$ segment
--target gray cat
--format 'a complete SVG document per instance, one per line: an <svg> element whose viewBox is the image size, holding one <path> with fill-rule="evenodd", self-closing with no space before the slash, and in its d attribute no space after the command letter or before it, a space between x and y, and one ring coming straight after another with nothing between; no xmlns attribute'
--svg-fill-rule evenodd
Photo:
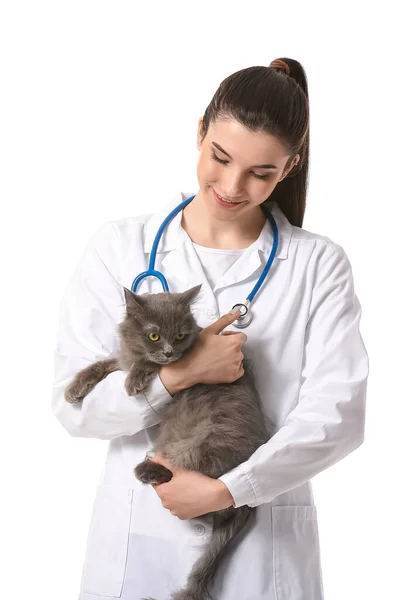
<svg viewBox="0 0 420 600"><path fill-rule="evenodd" d="M163 410L155 450L168 458L174 466L200 472L212 478L217 478L246 460L270 437L267 430L268 420L264 415L258 393L255 387L248 359L243 360L245 374L234 382L214 384L197 384L174 394L173 399ZM98 361L78 373L65 391L66 400L72 403L81 401L98 382L115 370L127 370L126 391L130 396L142 392L163 365L178 360L194 346L202 330L195 321L190 308L202 285L198 285L182 293L162 293L137 295L125 288L126 314L124 321L119 325L120 351L116 358ZM244 526L254 508L245 505L237 508L232 507L214 512L213 534L201 557L195 563L188 577L186 586L171 595L174 600L211 600L208 589L225 548L229 542ZM145 484L167 482L173 477L170 470L146 459L135 467L135 477Z"/></svg>

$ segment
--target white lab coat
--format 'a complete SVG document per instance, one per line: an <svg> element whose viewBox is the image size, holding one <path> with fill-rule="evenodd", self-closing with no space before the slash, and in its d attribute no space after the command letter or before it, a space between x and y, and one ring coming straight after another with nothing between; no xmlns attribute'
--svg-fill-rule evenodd
<svg viewBox="0 0 420 600"><path fill-rule="evenodd" d="M368 358L359 330L361 308L354 291L351 267L344 249L328 238L291 225L277 206L270 207L279 227L279 247L268 277L252 303L253 321L245 331L248 337L242 349L253 361L257 386L266 412L275 425L271 439L245 462L219 478L229 487L237 507L247 504L258 508L244 530L233 540L219 568L211 590L213 600L319 600L323 598L316 511L309 479L358 447L363 441ZM93 236L67 288L61 306L53 392L53 411L70 435L111 440L93 510L79 600L104 600L110 598L134 600L149 596L166 600L172 591L183 585L191 568L212 533L212 515L182 521L165 509L152 486L144 486L134 477L133 468L153 446L160 420L160 409L172 400L157 375L144 394L129 398L124 389L125 372L110 373L78 406L64 402L64 390L74 375L86 365L117 353L117 326L125 312L123 286L130 288L135 275L146 269L155 234L167 213L193 193L180 192L161 212L106 223ZM259 237L232 266L213 290L207 281L190 239L181 226L179 212L162 235L155 266L166 275L170 291L181 292L201 282L204 286L192 310L200 326L207 327L248 295L266 264L272 245L272 232L268 220ZM154 277L141 282L138 293L163 291L160 282Z"/></svg>

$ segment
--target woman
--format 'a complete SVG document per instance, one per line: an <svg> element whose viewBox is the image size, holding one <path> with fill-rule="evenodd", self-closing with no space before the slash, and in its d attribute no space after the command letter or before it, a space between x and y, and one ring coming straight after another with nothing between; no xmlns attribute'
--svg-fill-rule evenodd
<svg viewBox="0 0 420 600"><path fill-rule="evenodd" d="M277 59L268 67L252 67L230 75L219 87L198 126L198 191L193 199L168 225L158 247L156 267L166 275L171 291L180 292L202 282L201 294L192 311L203 331L193 352L179 361L163 367L142 395L128 397L124 387L126 373L117 370L105 379L78 406L64 401L64 390L75 373L88 364L117 352L116 326L125 313L123 286L130 288L136 274L147 269L152 243L162 222L175 205L195 194L180 192L162 212L106 223L92 238L63 298L57 349L53 405L55 414L71 435L109 439L109 450L91 521L80 600L95 600L115 597L130 600L151 596L163 600L182 585L212 533L212 512L231 505L258 507L246 526L228 547L211 588L212 600L319 600L323 598L316 513L309 479L358 447L363 439L368 358L359 330L361 308L354 291L351 267L345 251L331 239L302 229L306 198L309 152L309 107L306 78L302 66L292 59ZM154 458L175 472L171 482L145 487L134 478L133 468L153 446L161 418L159 409L171 401L174 392L197 382L230 382L242 376L242 351L253 360L256 381L266 413L274 425L272 437L245 462L216 480L198 473L175 469L161 455ZM274 235L260 205L268 205L280 231L278 248L266 280L252 304L253 319L248 327L235 335L218 335L235 320L229 309L246 298L266 265ZM147 278L137 293L162 292L161 283L155 278Z"/></svg>

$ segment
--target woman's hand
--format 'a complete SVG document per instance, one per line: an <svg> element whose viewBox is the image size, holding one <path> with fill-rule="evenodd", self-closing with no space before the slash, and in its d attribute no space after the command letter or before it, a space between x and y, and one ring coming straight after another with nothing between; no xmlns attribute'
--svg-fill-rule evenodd
<svg viewBox="0 0 420 600"><path fill-rule="evenodd" d="M219 335L225 327L231 324L238 318L240 311L235 314L228 313L202 331L196 344L185 357L185 370L190 372L190 376L195 383L206 383L211 384L232 382L244 375L242 346L247 339L247 335L241 332L229 331Z"/></svg>
<svg viewBox="0 0 420 600"><path fill-rule="evenodd" d="M247 339L246 333L229 331L219 335L223 329L234 322L238 318L240 311L234 314L228 313L224 315L214 323L202 330L194 347L189 351L187 355L179 360L164 367L160 371L160 378L170 394L198 383L230 383L244 375L242 346Z"/></svg>
<svg viewBox="0 0 420 600"><path fill-rule="evenodd" d="M173 466L168 459L160 454L148 460L167 467L174 475L168 483L152 484L161 501L164 508L170 510L171 514L182 520L194 518L201 515L226 508L234 504L234 500L227 487L222 481L208 477L199 472L182 469Z"/></svg>

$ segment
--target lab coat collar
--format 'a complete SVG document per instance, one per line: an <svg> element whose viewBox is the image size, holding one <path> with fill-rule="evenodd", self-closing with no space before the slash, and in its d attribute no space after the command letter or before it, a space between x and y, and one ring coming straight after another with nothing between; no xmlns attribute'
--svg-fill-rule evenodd
<svg viewBox="0 0 420 600"><path fill-rule="evenodd" d="M180 203L195 194L194 192L179 192L168 205L151 216L145 226L145 234L144 249L146 253L150 253L155 237L160 226L168 214ZM160 240L157 251L158 253L167 252L178 248L190 240L188 235L181 225L182 211L179 211L165 229ZM275 256L280 259L287 259L288 253L293 228L284 214L275 203L269 203L268 207L276 221L279 232L278 248ZM271 226L268 220L267 220L258 238L247 250L250 252L256 249L262 250L268 257L271 251L272 247L273 236Z"/></svg>

